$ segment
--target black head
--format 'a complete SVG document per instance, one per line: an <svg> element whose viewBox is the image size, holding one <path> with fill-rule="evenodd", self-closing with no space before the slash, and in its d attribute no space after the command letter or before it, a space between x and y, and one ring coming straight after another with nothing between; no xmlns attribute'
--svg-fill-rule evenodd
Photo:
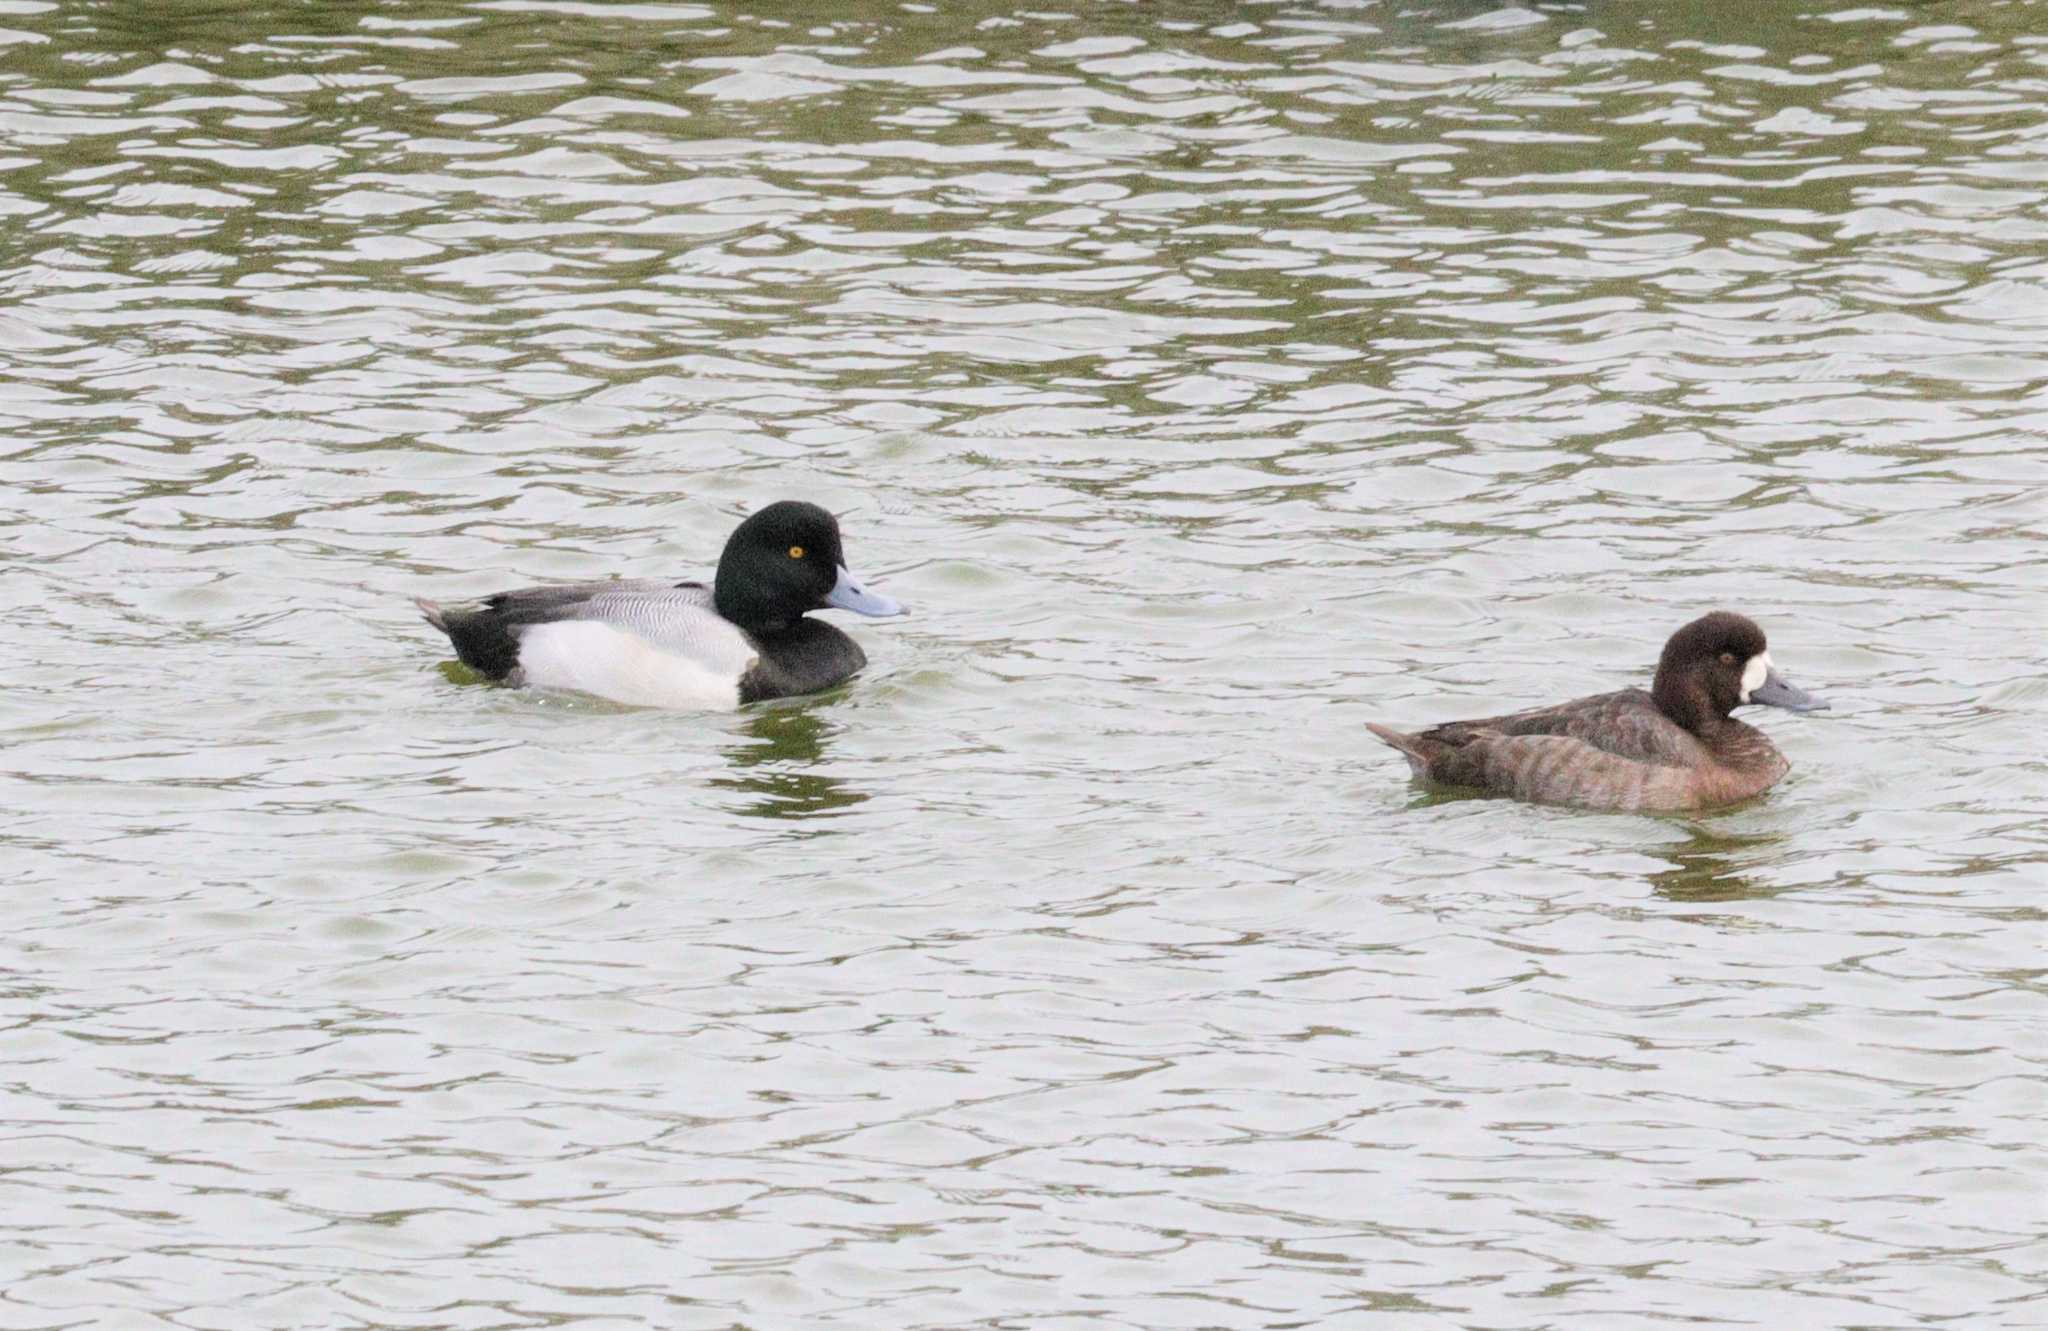
<svg viewBox="0 0 2048 1331"><path fill-rule="evenodd" d="M756 634L784 631L809 611L835 606L877 615L900 613L900 605L866 591L846 567L838 524L833 515L817 505L799 501L778 501L749 516L733 532L722 553L716 573L714 599L719 615Z"/></svg>
<svg viewBox="0 0 2048 1331"><path fill-rule="evenodd" d="M1764 633L1751 619L1733 612L1714 611L1688 624L1672 635L1661 654L1652 693L1661 711L1691 731L1726 718L1735 708L1755 702L1800 711L1822 709L1829 705L1786 682L1772 666Z"/></svg>

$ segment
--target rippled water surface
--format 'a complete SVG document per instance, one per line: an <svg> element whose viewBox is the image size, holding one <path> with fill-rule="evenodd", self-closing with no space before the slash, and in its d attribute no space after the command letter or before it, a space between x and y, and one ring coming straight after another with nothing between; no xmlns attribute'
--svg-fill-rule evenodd
<svg viewBox="0 0 2048 1331"><path fill-rule="evenodd" d="M1093 4L116 4L0 0L0 633L9 917L0 951L0 1326L25 1327L1283 1328L2038 1327L2048 1324L2041 1132L2048 474L2048 8L2038 5ZM873 664L830 695L723 715L648 712L478 685L409 605L552 579L706 573L739 514L789 495L840 511L854 562L916 616L853 625ZM1781 665L1836 710L1761 718L1795 767L1763 800L1691 821L1589 814L1422 793L1362 725L1482 714L1645 680L1669 629L1716 605L1757 616Z"/></svg>

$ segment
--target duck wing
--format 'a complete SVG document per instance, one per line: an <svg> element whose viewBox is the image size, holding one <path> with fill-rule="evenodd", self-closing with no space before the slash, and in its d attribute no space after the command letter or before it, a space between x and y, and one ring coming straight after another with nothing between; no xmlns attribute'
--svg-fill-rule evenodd
<svg viewBox="0 0 2048 1331"><path fill-rule="evenodd" d="M556 681L535 676L534 665L573 656L589 668L602 668L602 657L647 652L680 659L735 681L759 653L745 633L717 613L711 589L701 583L640 579L562 584L517 589L488 596L471 608L449 609L421 601L421 607L429 622L446 632L462 661L492 678L504 679L519 670L527 682L546 685ZM564 682L600 694L608 691Z"/></svg>
<svg viewBox="0 0 2048 1331"><path fill-rule="evenodd" d="M1622 810L1678 811L1698 806L1701 797L1689 774L1705 755L1699 741L1663 715L1646 692L1632 689L1496 717L1445 723L1413 735L1374 725L1369 728L1384 741L1404 754L1417 775L1442 784L1467 786L1533 801Z"/></svg>
<svg viewBox="0 0 2048 1331"><path fill-rule="evenodd" d="M1673 766L1695 766L1707 756L1699 740L1665 715L1644 689L1626 689L1502 716L1445 723L1422 733L1422 737L1457 747L1482 739L1558 737L1577 741L1597 751L1634 761Z"/></svg>

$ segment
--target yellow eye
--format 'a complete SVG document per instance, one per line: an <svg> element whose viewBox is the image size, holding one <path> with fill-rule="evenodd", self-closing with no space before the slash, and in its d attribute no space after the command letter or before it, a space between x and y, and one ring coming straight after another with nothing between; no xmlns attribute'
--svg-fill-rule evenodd
<svg viewBox="0 0 2048 1331"><path fill-rule="evenodd" d="M804 557L805 551L801 545L794 545L789 548L788 554L791 559L800 559Z"/></svg>

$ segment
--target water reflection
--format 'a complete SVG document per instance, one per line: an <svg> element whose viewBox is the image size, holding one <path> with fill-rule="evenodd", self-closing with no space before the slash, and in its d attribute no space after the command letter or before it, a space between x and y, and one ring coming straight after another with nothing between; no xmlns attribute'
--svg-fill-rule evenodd
<svg viewBox="0 0 2048 1331"><path fill-rule="evenodd" d="M1409 783L1410 791L1405 811L1413 813L1444 805L1498 800L1503 797L1472 787L1428 784L1414 778L1404 770L1399 775Z"/></svg>
<svg viewBox="0 0 2048 1331"><path fill-rule="evenodd" d="M1699 828L1688 828L1686 840L1675 845L1646 847L1646 852L1667 859L1671 867L1651 873L1649 880L1657 895L1676 902L1719 902L1762 899L1779 895L1785 888L1756 881L1742 870L1763 858L1764 849L1780 847L1784 838L1775 834L1738 836L1721 835Z"/></svg>
<svg viewBox="0 0 2048 1331"><path fill-rule="evenodd" d="M2048 788L2039 753L2037 523L2045 355L2039 6L1750 6L1737 34L1719 6L1473 4L766 6L693 0L124 5L0 0L0 508L13 558L0 627L11 906L8 1035L9 1322L341 1323L472 1325L520 1308L673 1327L947 1325L1028 1300L1031 1325L1348 1324L1361 1301L1411 1324L1640 1324L1735 1303L1759 1326L2012 1326L2048 1292L2013 1143L2038 1135L2036 835ZM860 631L878 666L836 694L729 714L673 714L477 684L402 603L407 592L704 570L737 511L796 494L857 514L859 564L919 574L917 631ZM1798 779L1711 819L1620 817L1412 787L1402 762L1346 722L1641 683L1662 632L1717 604L1756 612L1784 654L1859 702L1830 725L1774 725ZM1361 1199L1399 1198L1401 1225L1359 1225Z"/></svg>
<svg viewBox="0 0 2048 1331"><path fill-rule="evenodd" d="M735 775L710 778L712 786L743 792L755 797L735 809L745 815L778 819L798 819L839 811L867 801L870 795L852 787L842 778L824 775L814 769L822 762L828 741L839 729L803 704L767 708L750 717L742 727L750 741L728 749L726 755L739 771Z"/></svg>

